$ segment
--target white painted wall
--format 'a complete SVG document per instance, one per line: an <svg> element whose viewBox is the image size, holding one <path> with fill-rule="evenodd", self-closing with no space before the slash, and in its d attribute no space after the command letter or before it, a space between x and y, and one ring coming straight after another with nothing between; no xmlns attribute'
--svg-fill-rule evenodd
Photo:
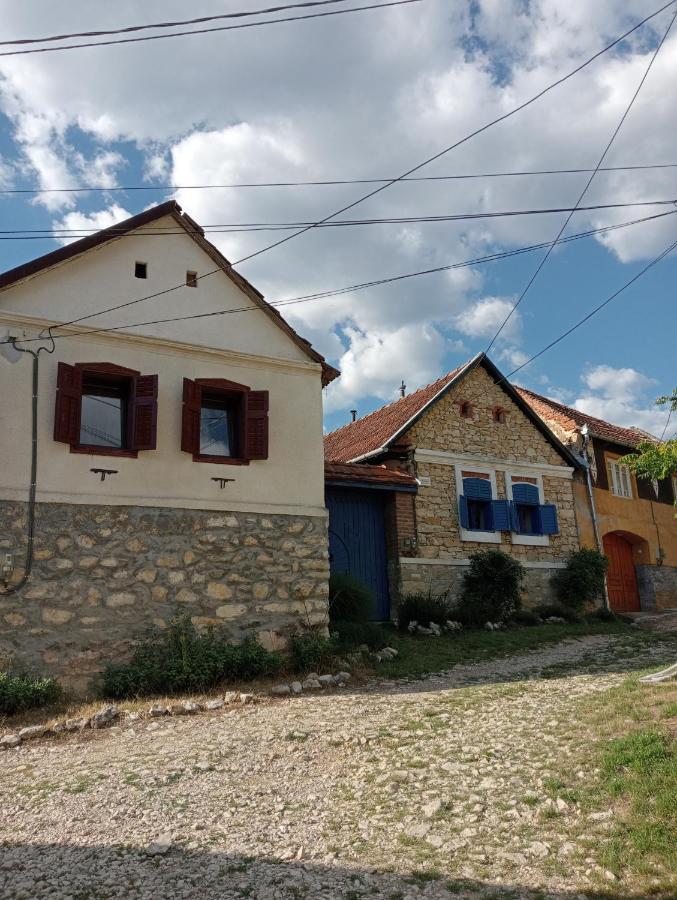
<svg viewBox="0 0 677 900"><path fill-rule="evenodd" d="M245 510L324 515L321 371L263 312L255 311L220 318L97 336L61 338L53 355L40 355L38 501L59 502ZM216 266L189 237L124 238L0 294L0 326L20 323L29 337L39 329L25 326L30 319L63 321L183 281L187 270L208 271ZM69 446L52 441L57 362L69 363L98 361L114 363L159 376L157 451L140 452L137 459L71 453ZM183 378L221 377L270 391L269 459L239 466L192 462L192 456L180 450ZM0 499L26 500L29 482L31 370L29 355L13 366L0 358ZM250 305L248 298L222 273L203 280L198 289L184 288L168 296L86 323L100 325ZM149 278L141 281L132 277L135 259L148 262ZM103 482L89 470L95 466L119 470ZM211 479L214 475L236 479L222 490Z"/></svg>

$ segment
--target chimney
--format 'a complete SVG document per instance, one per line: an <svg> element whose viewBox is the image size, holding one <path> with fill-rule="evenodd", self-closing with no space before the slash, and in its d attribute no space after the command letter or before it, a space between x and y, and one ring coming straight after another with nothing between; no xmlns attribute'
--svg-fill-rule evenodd
<svg viewBox="0 0 677 900"><path fill-rule="evenodd" d="M355 422L357 417L357 411L356 409L352 409L351 411L350 409L352 423L353 422Z"/></svg>
<svg viewBox="0 0 677 900"><path fill-rule="evenodd" d="M401 384L399 388L401 398L404 398L406 394L406 387L407 387L403 380L402 380Z"/></svg>

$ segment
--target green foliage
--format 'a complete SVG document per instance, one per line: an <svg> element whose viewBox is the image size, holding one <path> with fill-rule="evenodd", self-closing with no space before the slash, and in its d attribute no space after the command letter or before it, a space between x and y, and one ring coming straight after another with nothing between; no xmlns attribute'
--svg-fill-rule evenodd
<svg viewBox="0 0 677 900"><path fill-rule="evenodd" d="M507 622L521 606L521 586L524 576L524 569L518 561L499 550L492 549L475 553L470 556L470 564L464 576L460 603L453 616L471 627L483 626L486 622L499 623Z"/></svg>
<svg viewBox="0 0 677 900"><path fill-rule="evenodd" d="M650 480L654 479L661 480L677 474L677 439L671 438L659 443L649 440L640 442L635 452L621 458L620 462L629 466L638 478ZM672 413L677 412L677 388L670 395L657 398L656 405L662 406L668 404Z"/></svg>
<svg viewBox="0 0 677 900"><path fill-rule="evenodd" d="M308 632L301 634L297 634L292 638L290 648L292 664L295 671L300 672L318 671L331 666L338 650L337 641L332 637L328 637L318 632Z"/></svg>
<svg viewBox="0 0 677 900"><path fill-rule="evenodd" d="M674 758L675 752L672 743L666 735L653 730L642 730L626 736L612 740L607 748L602 763L602 770L606 778L612 778L617 789L622 790L624 781L630 772L645 775L651 774L655 769Z"/></svg>
<svg viewBox="0 0 677 900"><path fill-rule="evenodd" d="M582 622L582 618L577 611L568 606L558 603L546 603L537 605L534 609L534 613L544 620L553 617L563 618L567 623L578 623Z"/></svg>
<svg viewBox="0 0 677 900"><path fill-rule="evenodd" d="M276 672L281 668L282 661L279 655L268 651L252 638L238 644L229 643L225 634L221 631L211 629L202 635L197 633L189 616L174 619L163 633L151 636L138 647L129 663L109 665L103 673L102 693L106 698L121 699L128 697L203 691L229 680L247 680Z"/></svg>
<svg viewBox="0 0 677 900"><path fill-rule="evenodd" d="M604 584L605 574L608 567L608 558L594 549L582 549L569 555L565 569L557 570L552 577L553 586L559 603L572 609L580 611L588 604L594 604L603 600L604 596Z"/></svg>
<svg viewBox="0 0 677 900"><path fill-rule="evenodd" d="M528 609L517 609L510 618L510 623L520 626L527 626L532 627L542 624L540 617L532 610Z"/></svg>
<svg viewBox="0 0 677 900"><path fill-rule="evenodd" d="M374 605L374 597L371 591L357 579L347 574L332 574L329 580L329 609L331 621L354 622L367 622Z"/></svg>
<svg viewBox="0 0 677 900"><path fill-rule="evenodd" d="M0 672L0 715L11 715L26 710L45 706L55 703L62 696L62 690L60 686L54 679L48 678L33 679L27 676Z"/></svg>
<svg viewBox="0 0 677 900"><path fill-rule="evenodd" d="M375 623L361 623L336 621L330 623L330 630L342 650L351 650L363 644L374 650L381 649L387 642L387 637L382 627Z"/></svg>
<svg viewBox="0 0 677 900"><path fill-rule="evenodd" d="M448 619L452 618L452 606L446 593L436 595L429 591L428 593L415 593L405 595L400 602L397 609L398 628L402 631L406 631L411 622L416 622L420 625L427 627L431 622L440 625L444 625Z"/></svg>

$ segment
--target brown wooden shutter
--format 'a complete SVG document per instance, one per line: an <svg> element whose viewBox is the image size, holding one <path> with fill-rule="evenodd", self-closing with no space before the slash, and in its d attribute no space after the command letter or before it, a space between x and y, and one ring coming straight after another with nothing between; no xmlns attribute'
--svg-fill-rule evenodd
<svg viewBox="0 0 677 900"><path fill-rule="evenodd" d="M62 362L58 362L57 387L55 406L54 440L72 445L79 443L80 437L81 408L82 400L82 370Z"/></svg>
<svg viewBox="0 0 677 900"><path fill-rule="evenodd" d="M247 395L246 403L245 446L244 458L254 460L268 458L268 447L269 443L268 436L268 423L269 391L250 391Z"/></svg>
<svg viewBox="0 0 677 900"><path fill-rule="evenodd" d="M200 415L202 386L190 379L184 378L183 383L183 400L181 450L193 454L198 454L200 445Z"/></svg>
<svg viewBox="0 0 677 900"><path fill-rule="evenodd" d="M129 413L129 449L139 451L156 449L157 437L157 415L158 375L148 375L146 376L137 376L132 379Z"/></svg>

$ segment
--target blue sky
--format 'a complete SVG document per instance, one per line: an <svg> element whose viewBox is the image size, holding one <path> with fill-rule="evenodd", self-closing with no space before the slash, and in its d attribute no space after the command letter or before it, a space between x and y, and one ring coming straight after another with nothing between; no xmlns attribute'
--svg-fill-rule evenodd
<svg viewBox="0 0 677 900"><path fill-rule="evenodd" d="M651 11L651 3L604 0L592 5L581 0L491 0L450 8L443 0L425 0L418 5L327 20L117 47L0 60L0 180L4 188L184 184L394 176L509 108L570 69ZM395 398L402 378L414 390L483 349L539 262L534 253L288 308L286 315L344 374L325 394L327 429ZM571 337L519 373L518 382L621 424L661 430L665 415L652 406L653 397L674 388L676 254L647 275ZM439 265L554 238L563 220L562 214L460 223L368 226L314 231L242 265L242 271L271 301ZM422 175L593 166L624 110L670 17L666 12L625 44L528 109L437 161ZM677 216L572 243L556 250L491 354L506 373L577 321L677 237ZM202 224L320 218L366 191L354 186L198 191L96 191L74 194L1 195L2 229L105 226L173 195ZM585 182L583 174L398 185L351 211L349 217L409 216L572 205ZM669 37L607 160L608 165L677 163L675 140L677 59L677 32ZM4 39L185 17L185 5L177 0L139 4L126 0L105 8L74 0L65 8L45 2L28 5L0 0ZM599 173L585 203L635 202L677 197L677 168L645 172ZM60 245L55 240L0 240L0 265L4 270ZM617 223L654 212L650 207L576 214L566 233ZM214 235L214 243L235 260L273 240L267 232L251 235ZM223 13L223 3L204 0L191 6L191 16Z"/></svg>

